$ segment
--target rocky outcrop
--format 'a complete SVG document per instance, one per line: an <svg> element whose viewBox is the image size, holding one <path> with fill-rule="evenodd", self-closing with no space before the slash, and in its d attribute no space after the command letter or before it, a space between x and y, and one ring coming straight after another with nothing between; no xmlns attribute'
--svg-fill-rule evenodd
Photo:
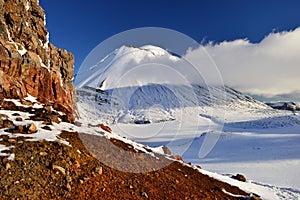
<svg viewBox="0 0 300 200"><path fill-rule="evenodd" d="M65 50L60 49L49 43L49 36L45 24L45 17L43 9L39 5L38 0L0 0L0 99L9 98L18 99L22 99L30 95L37 98L38 101L47 105L53 105L64 112L74 112L75 107L74 98L75 93L72 81L74 75L73 68L74 62L73 55Z"/></svg>
<svg viewBox="0 0 300 200"><path fill-rule="evenodd" d="M266 104L275 109L282 110L298 111L300 111L300 104L298 104L295 102L277 102L273 103L266 103Z"/></svg>

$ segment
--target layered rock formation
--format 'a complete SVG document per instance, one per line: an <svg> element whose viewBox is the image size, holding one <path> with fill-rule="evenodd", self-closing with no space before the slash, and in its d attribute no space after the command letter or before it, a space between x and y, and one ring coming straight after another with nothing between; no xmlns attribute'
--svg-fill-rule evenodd
<svg viewBox="0 0 300 200"><path fill-rule="evenodd" d="M60 49L49 43L49 36L45 24L45 17L43 9L39 5L38 0L0 0L0 99L7 98L22 99L30 95L37 98L39 102L49 105L54 105L56 109L66 112L73 112L75 108L74 97L74 88L72 81L74 75L73 68L74 60L73 55L65 50Z"/></svg>

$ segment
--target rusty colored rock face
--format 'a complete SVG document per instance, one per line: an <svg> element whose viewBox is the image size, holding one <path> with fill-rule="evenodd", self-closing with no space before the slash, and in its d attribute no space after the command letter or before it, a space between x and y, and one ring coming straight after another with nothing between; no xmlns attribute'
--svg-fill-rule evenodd
<svg viewBox="0 0 300 200"><path fill-rule="evenodd" d="M0 99L6 98L21 99L30 95L36 97L39 102L51 105L55 104L65 112L73 113L75 108L75 96L74 87L72 81L74 74L73 70L74 62L73 55L65 50L60 49L49 43L48 38L48 33L45 24L45 17L43 9L39 5L37 0L0 0Z"/></svg>

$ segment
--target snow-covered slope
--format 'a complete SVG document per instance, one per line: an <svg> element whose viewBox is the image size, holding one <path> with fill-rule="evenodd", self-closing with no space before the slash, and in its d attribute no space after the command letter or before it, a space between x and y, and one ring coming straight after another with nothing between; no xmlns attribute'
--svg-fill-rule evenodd
<svg viewBox="0 0 300 200"><path fill-rule="evenodd" d="M173 64L180 60L179 58L173 55L167 51L155 46L148 45L142 47L122 46L100 60L96 65L88 67L85 69L80 69L79 74L75 81L75 85L79 88L87 85L95 88L99 88L103 90L114 89L117 87L138 86L144 84L152 80L141 80L144 71L138 71L139 79L124 81L120 82L120 78L126 74L134 69L137 65L141 65L150 63ZM156 76L159 74L151 74ZM144 67L143 70L147 70Z"/></svg>
<svg viewBox="0 0 300 200"><path fill-rule="evenodd" d="M95 65L81 71L76 81L78 101L81 103L81 109L88 111L93 109L95 114L103 117L108 114L108 123L120 122L127 123L151 123L174 120L175 119L174 112L179 109L184 108L191 107L199 111L206 106L229 106L234 109L269 109L268 106L231 88L222 86L208 86L195 67L191 66L186 60L172 54L165 50L158 47L148 45L143 47L135 47L123 46L113 52L102 59Z"/></svg>
<svg viewBox="0 0 300 200"><path fill-rule="evenodd" d="M203 77L197 75L197 70L189 65L187 61L160 48L151 46L139 47L129 47L123 46L104 58L96 65L89 67L77 81L77 98L79 113L82 119L91 124L104 123L109 124L113 132L152 147L167 146L176 154L182 155L185 160L201 165L204 169L224 174L242 173L251 180L255 180L255 184L268 190L275 195L275 199L283 199L288 198L295 199L300 198L300 183L297 170L300 166L299 135L300 137L300 117L288 111L281 111L275 110L265 104L226 86L218 86L206 85ZM267 195L265 199L274 199ZM214 176L213 172L208 174Z"/></svg>

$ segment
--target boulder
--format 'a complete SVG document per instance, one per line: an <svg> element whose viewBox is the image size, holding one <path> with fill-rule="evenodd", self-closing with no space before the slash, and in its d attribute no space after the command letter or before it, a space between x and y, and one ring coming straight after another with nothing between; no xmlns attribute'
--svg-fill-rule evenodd
<svg viewBox="0 0 300 200"><path fill-rule="evenodd" d="M26 127L26 130L27 134L32 134L37 132L38 131L36 125L34 123L30 123L32 124L28 124Z"/></svg>
<svg viewBox="0 0 300 200"><path fill-rule="evenodd" d="M99 126L100 126L100 128L107 132L111 133L112 131L110 127L106 126L105 125L101 123Z"/></svg>
<svg viewBox="0 0 300 200"><path fill-rule="evenodd" d="M242 182L246 182L246 179L244 175L238 174L237 175L233 175L232 178Z"/></svg>
<svg viewBox="0 0 300 200"><path fill-rule="evenodd" d="M164 146L162 147L164 154L170 155L174 155L173 154L169 148L167 146Z"/></svg>

